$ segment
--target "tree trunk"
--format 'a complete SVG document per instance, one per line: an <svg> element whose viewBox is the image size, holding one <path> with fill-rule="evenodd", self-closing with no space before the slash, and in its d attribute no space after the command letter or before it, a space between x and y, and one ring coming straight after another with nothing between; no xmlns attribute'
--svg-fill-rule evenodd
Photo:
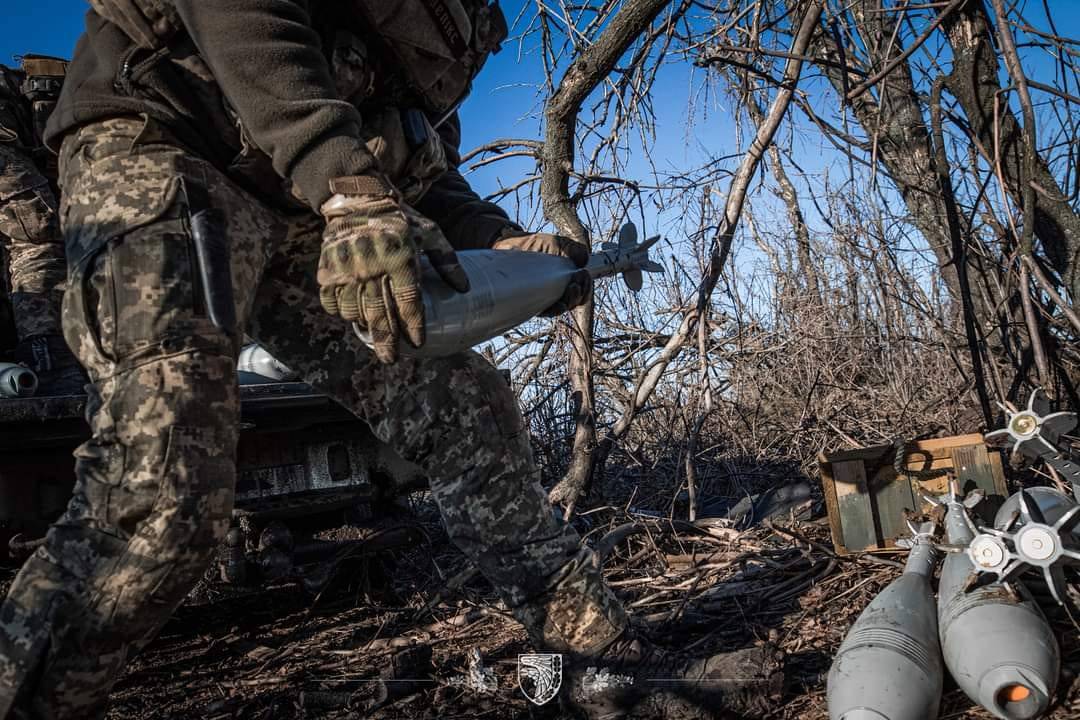
<svg viewBox="0 0 1080 720"><path fill-rule="evenodd" d="M876 141L877 158L898 189L911 215L912 221L924 236L943 269L951 264L950 242L945 222L946 210L937 182L937 175L922 104L916 92L910 67L906 61L898 64L877 86L879 101L875 101L868 91L851 100L851 110L866 134ZM870 73L880 69L904 49L894 43L890 45L895 26L891 13L883 10L881 0L854 0L852 11L858 24L856 28L869 53ZM825 62L818 64L842 98L862 79L855 74L845 73L836 66L849 63L837 37L823 29L816 39L814 54ZM959 296L955 272L942 272L953 297Z"/></svg>
<svg viewBox="0 0 1080 720"><path fill-rule="evenodd" d="M597 453L598 465L606 461L616 442L626 433L637 413L645 407L670 363L692 339L694 332L708 311L709 302L729 253L732 240L738 225L749 186L787 111L801 74L805 54L823 10L820 0L811 0L805 11L790 49L781 86L767 112L761 119L755 136L746 152L731 184L702 279L698 286L695 305L685 310L678 330L672 334L657 357L636 380L633 396L624 413L600 443Z"/></svg>
<svg viewBox="0 0 1080 720"><path fill-rule="evenodd" d="M1042 157L1033 158L1034 173L1029 173L1023 132L1015 117L999 94L1002 90L998 77L999 67L991 23L982 0L969 0L942 22L953 53L953 69L947 80L947 88L963 108L971 132L988 162L994 165L996 148L1008 193L1018 207L1023 205L1023 189L1033 182L1036 187L1034 229L1053 268L1059 274L1073 301L1080 296L1080 221ZM995 107L998 115L996 139L995 134Z"/></svg>
<svg viewBox="0 0 1080 720"><path fill-rule="evenodd" d="M559 233L590 245L590 236L577 214L569 192L570 173L574 166L574 144L577 119L582 103L600 83L606 79L627 49L652 23L671 0L628 0L615 14L595 42L581 51L568 68L546 109L546 133L542 154L543 169L540 190L544 211ZM565 504L571 510L577 498L591 480L596 442L596 418L594 388L592 377L594 306L591 300L573 311L572 345L568 373L575 404L575 430L571 460L567 473L550 492L551 501Z"/></svg>
<svg viewBox="0 0 1080 720"><path fill-rule="evenodd" d="M875 86L878 100L868 90L850 100L852 113L872 142L877 160L903 198L913 224L922 234L935 257L954 308L953 317L961 317L960 309L971 316L978 341L985 343L991 355L1002 355L1009 342L1004 333L1010 324L1022 321L1017 304L998 297L995 290L1002 285L1001 270L983 253L970 247L971 242L978 243L964 214L948 212L957 199L942 187L935 153L925 118L927 109L915 87L911 65L905 60L896 64ZM882 0L855 0L851 8L858 33L869 55L870 67L865 69L873 76L904 51L897 41L895 15L886 9ZM840 96L846 98L861 79L856 75L845 73L836 66L849 64L837 35L823 30L816 39L815 54L823 60L820 66ZM955 225L963 244L958 247L950 233L950 221ZM958 259L965 263L963 269L956 265ZM965 326L965 335L973 329Z"/></svg>

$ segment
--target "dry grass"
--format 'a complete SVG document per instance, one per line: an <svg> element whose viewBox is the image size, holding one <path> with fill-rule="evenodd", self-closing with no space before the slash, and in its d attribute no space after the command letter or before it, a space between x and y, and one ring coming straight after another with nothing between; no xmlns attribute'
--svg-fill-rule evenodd
<svg viewBox="0 0 1080 720"><path fill-rule="evenodd" d="M336 581L316 598L288 585L242 594L219 591L213 603L183 607L147 651L134 661L115 689L108 718L128 720L158 718L342 718L362 716L375 691L373 680L402 647L430 646L434 676L418 693L366 715L375 718L558 718L555 708L535 709L517 693L514 663L517 653L529 650L522 631L504 612L489 584L475 576L453 591L444 580L467 568L463 558L447 545L429 506L420 518L432 541L393 556L355 562L341 568ZM589 542L607 555L604 571L643 632L662 642L701 653L717 652L771 641L785 652L786 696L771 712L753 717L825 719L824 681L833 653L859 612L898 572L890 558L837 558L830 551L825 523L784 520L742 532L715 526L710 529L599 507L575 521ZM475 648L500 680L496 695L485 695L453 684L464 672ZM1080 663L1077 629L1059 614L1053 616L1070 672ZM990 718L954 689L943 704L942 718ZM1059 720L1076 716L1080 692L1070 692L1050 717Z"/></svg>

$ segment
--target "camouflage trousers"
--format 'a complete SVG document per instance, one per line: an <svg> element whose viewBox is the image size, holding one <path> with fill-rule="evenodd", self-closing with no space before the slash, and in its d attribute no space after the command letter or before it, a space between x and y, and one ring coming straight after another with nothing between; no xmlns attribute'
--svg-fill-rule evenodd
<svg viewBox="0 0 1080 720"><path fill-rule="evenodd" d="M57 202L49 183L29 156L13 145L0 142L0 240L7 256L6 267L0 266L0 286L10 297L17 335L21 341L34 336L59 334L61 330L60 318L61 300L67 272L63 240L59 227Z"/></svg>
<svg viewBox="0 0 1080 720"><path fill-rule="evenodd" d="M65 336L93 380L87 413L93 437L76 451L76 491L65 513L19 574L0 611L0 717L88 717L103 715L109 689L126 660L152 639L203 571L228 527L233 497L239 405L233 341L208 319L194 263L186 199L200 192L224 215L237 313L243 329L311 383L369 423L379 438L424 470L451 539L487 576L539 646L585 654L598 652L624 629L626 616L574 531L554 517L539 482L526 431L513 394L497 371L475 353L381 365L343 321L322 311L315 279L322 221L311 214L288 218L257 202L209 164L182 149L152 124L133 119L116 119L84 127L65 141L60 161L64 192L62 215L72 273L64 310Z"/></svg>

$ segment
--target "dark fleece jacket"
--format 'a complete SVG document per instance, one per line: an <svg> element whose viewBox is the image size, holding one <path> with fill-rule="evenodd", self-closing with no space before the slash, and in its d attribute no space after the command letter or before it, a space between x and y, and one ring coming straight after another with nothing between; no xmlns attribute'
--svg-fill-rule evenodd
<svg viewBox="0 0 1080 720"><path fill-rule="evenodd" d="M86 15L86 33L79 39L60 102L49 123L47 140L55 150L66 133L85 123L122 115L146 115L164 124L192 150L211 161L273 205L288 202L278 183L266 183L257 160L267 160L276 176L288 180L315 211L329 196L330 178L362 173L374 167L376 161L360 139L361 115L356 108L338 98L326 53L336 28L347 24L363 34L341 4L332 0L174 0L187 32L172 42L164 58L137 48L120 30L91 11ZM437 182L418 208L441 225L455 247L489 246L502 229L512 225L503 211L479 198L455 169ZM459 129L454 118L439 129L451 159L458 160ZM244 133L240 132L234 118L241 120ZM254 154L247 140L257 146Z"/></svg>

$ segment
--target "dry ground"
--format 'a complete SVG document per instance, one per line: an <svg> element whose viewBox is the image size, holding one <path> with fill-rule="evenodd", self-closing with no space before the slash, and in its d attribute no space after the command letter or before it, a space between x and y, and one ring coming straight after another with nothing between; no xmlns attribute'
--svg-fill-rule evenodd
<svg viewBox="0 0 1080 720"><path fill-rule="evenodd" d="M503 613L489 585L470 574L464 560L448 543L431 509L421 506L417 519L429 536L419 547L372 559L352 559L340 565L333 581L316 596L293 584L242 592L206 585L170 621L156 641L131 664L114 689L109 720L149 720L153 718L558 718L555 707L535 708L516 691L515 656L527 650L522 631ZM607 555L605 569L610 582L633 610L639 627L656 639L698 652L737 648L770 640L786 652L784 697L770 711L753 717L825 719L824 681L833 652L862 608L898 571L892 558L839 559L832 555L823 521L798 523L789 518L742 533L726 528L701 529L604 507L575 521L589 540ZM430 647L432 675L412 695L370 710L379 674L406 647ZM1052 614L1066 656L1062 690L1051 719L1080 717L1080 689L1070 681L1080 664L1080 633L1062 612ZM498 679L498 691L492 696L461 685L473 649ZM954 720L991 718L948 685L940 717Z"/></svg>

